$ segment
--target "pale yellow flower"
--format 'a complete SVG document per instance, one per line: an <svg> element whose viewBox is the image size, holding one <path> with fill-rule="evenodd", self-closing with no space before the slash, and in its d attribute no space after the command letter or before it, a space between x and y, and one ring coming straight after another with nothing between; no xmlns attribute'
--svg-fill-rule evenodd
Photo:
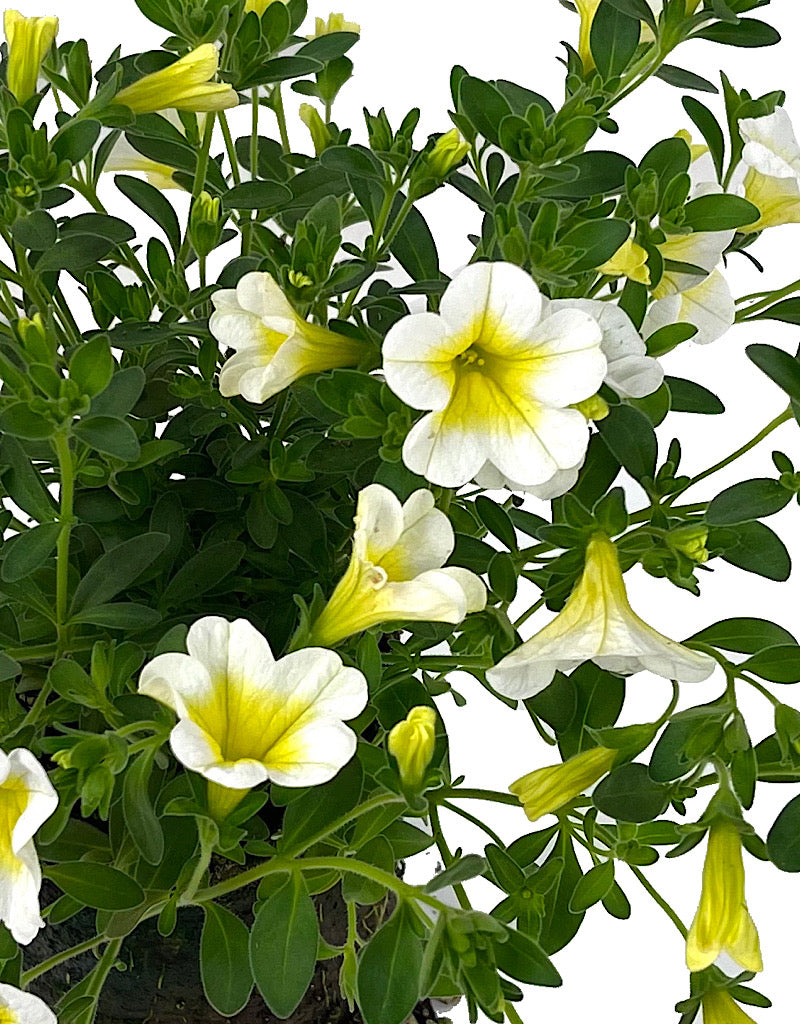
<svg viewBox="0 0 800 1024"><path fill-rule="evenodd" d="M744 197L758 208L760 215L757 221L742 227L741 231L750 232L762 231L766 228L792 223L800 223L800 180L796 178L781 178L763 174L751 166L745 175L744 184Z"/></svg>
<svg viewBox="0 0 800 1024"><path fill-rule="evenodd" d="M747 908L744 891L745 881L740 832L735 823L728 818L720 816L713 821L709 830L708 845L703 871L702 888L699 906L687 937L686 962L689 969L694 972L703 970L712 964L724 950L745 970L757 972L763 969L758 933Z"/></svg>
<svg viewBox="0 0 800 1024"><path fill-rule="evenodd" d="M590 37L592 22L600 4L600 0L575 0L580 20L578 51L586 71L593 69L595 65L590 46Z"/></svg>
<svg viewBox="0 0 800 1024"><path fill-rule="evenodd" d="M389 733L387 744L389 752L397 761L401 782L409 789L418 789L421 785L434 752L437 717L435 710L428 706L416 706L410 710L405 719L395 725Z"/></svg>
<svg viewBox="0 0 800 1024"><path fill-rule="evenodd" d="M220 289L211 296L215 309L209 320L209 329L218 341L237 351L223 364L219 379L220 393L226 397L240 395L250 402L262 403L302 376L335 368L356 366L364 356L364 346L356 340L307 321L297 313L269 273L252 270L241 278L235 289Z"/></svg>
<svg viewBox="0 0 800 1024"><path fill-rule="evenodd" d="M364 708L368 696L366 680L358 670L345 666L334 652L313 647L295 651L276 661L265 638L244 618L233 622L211 615L196 621L188 630L187 654L168 653L157 656L142 669L138 690L170 707L180 719L169 736L172 749L179 762L208 779L210 807L218 818L224 817L252 787L268 781L291 787L308 787L329 781L352 758L356 748L356 735L343 721L356 717Z"/></svg>
<svg viewBox="0 0 800 1024"><path fill-rule="evenodd" d="M161 190L183 188L173 179L174 168L150 159L137 151L127 140L124 136L120 136L115 143L103 167L103 172L141 173L151 185Z"/></svg>
<svg viewBox="0 0 800 1024"><path fill-rule="evenodd" d="M728 992L722 989L711 989L702 996L701 1002L703 1014L703 1024L756 1024L753 1020L741 1007Z"/></svg>
<svg viewBox="0 0 800 1024"><path fill-rule="evenodd" d="M600 273L610 276L624 276L633 281L647 285L650 285L650 273L647 265L648 255L647 251L630 237L622 245L612 256L609 260L598 267Z"/></svg>
<svg viewBox="0 0 800 1024"><path fill-rule="evenodd" d="M211 81L218 72L218 51L211 42L201 45L163 69L147 75L121 90L115 97L115 102L126 105L136 113L155 112L169 108L199 112L217 111L238 105L238 96L230 85Z"/></svg>
<svg viewBox="0 0 800 1024"><path fill-rule="evenodd" d="M557 671L568 672L588 660L607 670L624 674L647 670L665 678L688 682L699 682L712 674L716 663L709 655L694 651L662 635L641 619L630 606L615 546L605 534L596 533L588 544L584 571L560 613L545 627L513 651L487 672L487 679L497 692L512 698L525 699L548 687Z"/></svg>
<svg viewBox="0 0 800 1024"><path fill-rule="evenodd" d="M534 821L545 814L556 811L595 783L611 769L619 751L599 746L575 755L563 763L538 769L520 778L509 786L509 791L519 799L529 820Z"/></svg>
<svg viewBox="0 0 800 1024"><path fill-rule="evenodd" d="M345 32L360 33L360 25L356 23L345 20L344 15L340 13L331 13L327 20L320 17L315 17L315 31L307 39L312 39L337 32Z"/></svg>
<svg viewBox="0 0 800 1024"><path fill-rule="evenodd" d="M7 86L19 103L24 103L36 92L38 75L43 60L54 41L58 30L59 22L57 17L25 17L17 11L9 9L4 12L4 31L8 46L7 73Z"/></svg>
<svg viewBox="0 0 800 1024"><path fill-rule="evenodd" d="M460 623L467 613L483 609L486 601L486 588L475 574L461 567L442 567L454 548L454 532L446 514L435 508L432 492L422 489L416 490L403 505L387 487L372 483L359 493L352 553L349 565L326 606L312 626L310 642L330 646L355 633L385 621L436 621Z"/></svg>
<svg viewBox="0 0 800 1024"><path fill-rule="evenodd" d="M675 133L675 137L680 138L685 141L690 150L690 162L693 163L709 152L708 146L704 144L695 144L689 131L684 128Z"/></svg>

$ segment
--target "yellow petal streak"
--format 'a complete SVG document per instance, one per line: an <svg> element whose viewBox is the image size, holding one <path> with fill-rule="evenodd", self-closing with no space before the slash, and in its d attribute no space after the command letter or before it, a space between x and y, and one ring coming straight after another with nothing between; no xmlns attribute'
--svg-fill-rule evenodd
<svg viewBox="0 0 800 1024"><path fill-rule="evenodd" d="M740 833L733 822L720 817L711 825L704 868L700 903L687 939L686 960L688 968L692 971L702 970L712 964L724 950L745 970L760 972L763 968L758 934L745 902L744 891L745 878L743 865Z"/></svg>
<svg viewBox="0 0 800 1024"><path fill-rule="evenodd" d="M12 776L5 781L0 788L0 864L4 873L18 871L22 866L22 862L12 850L12 837L13 831L20 817L25 810L29 800L30 794L23 780Z"/></svg>

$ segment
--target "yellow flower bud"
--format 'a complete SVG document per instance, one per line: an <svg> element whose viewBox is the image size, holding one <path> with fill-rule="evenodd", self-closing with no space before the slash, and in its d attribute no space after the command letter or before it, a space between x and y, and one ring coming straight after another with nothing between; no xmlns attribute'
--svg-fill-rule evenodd
<svg viewBox="0 0 800 1024"><path fill-rule="evenodd" d="M462 137L457 129L453 128L438 139L428 156L427 163L429 171L437 177L443 178L458 164L470 150L470 145Z"/></svg>
<svg viewBox="0 0 800 1024"><path fill-rule="evenodd" d="M260 17L264 14L265 10L273 3L278 2L283 2L283 0L246 0L244 11L245 13L254 12Z"/></svg>
<svg viewBox="0 0 800 1024"><path fill-rule="evenodd" d="M38 77L42 61L53 43L58 30L59 23L57 17L25 17L15 10L5 10L4 15L4 31L8 46L7 75L7 84L10 91L20 103L25 103L36 91Z"/></svg>
<svg viewBox="0 0 800 1024"><path fill-rule="evenodd" d="M595 65L590 48L590 36L592 23L601 0L576 0L576 4L580 18L580 23L578 51L586 71L593 69Z"/></svg>
<svg viewBox="0 0 800 1024"><path fill-rule="evenodd" d="M736 824L727 817L720 816L713 821L709 831L708 846L704 865L700 902L687 939L686 962L689 969L694 972L702 970L714 963L722 951L727 952L744 970L757 972L763 969L758 933L747 908L744 893L745 876L742 857L741 836Z"/></svg>
<svg viewBox="0 0 800 1024"><path fill-rule="evenodd" d="M675 137L685 141L690 150L690 158L692 163L709 152L708 147L703 144L694 144L690 132L684 128L675 133Z"/></svg>
<svg viewBox="0 0 800 1024"><path fill-rule="evenodd" d="M332 141L330 132L315 107L310 104L302 103L299 108L299 117L309 130L314 146L316 155L322 153Z"/></svg>
<svg viewBox="0 0 800 1024"><path fill-rule="evenodd" d="M753 1020L732 997L727 991L720 989L711 989L702 996L703 1024L754 1024Z"/></svg>
<svg viewBox="0 0 800 1024"><path fill-rule="evenodd" d="M598 393L585 400L572 406L583 414L587 420L599 421L605 418L609 415L609 405Z"/></svg>
<svg viewBox="0 0 800 1024"><path fill-rule="evenodd" d="M327 20L320 17L316 17L315 22L315 32L308 37L309 40L325 35L337 32L349 32L360 34L360 25L353 22L345 21L343 13L331 13Z"/></svg>
<svg viewBox="0 0 800 1024"><path fill-rule="evenodd" d="M115 97L115 102L126 105L135 113L148 113L170 108L200 112L217 111L238 105L238 96L229 84L211 81L218 71L218 51L211 42L201 45L165 68L147 75L121 90Z"/></svg>
<svg viewBox="0 0 800 1024"><path fill-rule="evenodd" d="M647 265L648 253L643 247L629 238L613 255L610 259L597 268L601 273L610 276L624 276L636 282L648 285L650 284L650 273Z"/></svg>
<svg viewBox="0 0 800 1024"><path fill-rule="evenodd" d="M705 546L708 538L708 529L702 525L694 525L690 524L676 529L670 533L668 539L671 546L696 562L703 563L708 560L709 554Z"/></svg>
<svg viewBox="0 0 800 1024"><path fill-rule="evenodd" d="M409 789L419 789L432 758L435 744L435 735L437 716L433 708L426 706L415 706L408 714L406 718L393 727L388 736L388 750L397 761L402 784Z"/></svg>
<svg viewBox="0 0 800 1024"><path fill-rule="evenodd" d="M509 786L510 792L518 797L529 820L534 821L543 815L556 811L595 783L611 769L617 756L617 751L600 746L575 755L564 763L538 769L520 778Z"/></svg>

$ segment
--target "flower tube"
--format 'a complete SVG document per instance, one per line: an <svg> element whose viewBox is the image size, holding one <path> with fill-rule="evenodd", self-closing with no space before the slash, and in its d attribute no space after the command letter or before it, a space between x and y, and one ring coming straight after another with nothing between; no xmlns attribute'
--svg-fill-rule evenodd
<svg viewBox="0 0 800 1024"><path fill-rule="evenodd" d="M218 70L218 51L212 43L204 43L161 70L146 75L117 93L114 102L126 105L136 113L156 112L169 108L200 112L218 111L238 105L238 95L229 84L211 82Z"/></svg>
<svg viewBox="0 0 800 1024"><path fill-rule="evenodd" d="M545 814L554 812L572 800L610 771L619 752L600 746L579 753L561 764L543 767L525 775L509 786L510 793L518 797L529 820L534 821Z"/></svg>
<svg viewBox="0 0 800 1024"><path fill-rule="evenodd" d="M19 103L24 103L37 91L37 82L41 64L54 41L58 30L59 22L57 17L25 17L17 11L9 9L4 12L4 31L8 46L7 73L7 83L9 90Z"/></svg>
<svg viewBox="0 0 800 1024"><path fill-rule="evenodd" d="M624 674L647 670L668 679L689 682L701 681L711 675L717 663L708 655L694 651L662 635L641 619L630 606L615 547L606 535L597 532L588 543L584 570L562 610L550 623L487 672L487 679L495 690L507 697L523 699L533 696L548 686L557 671L569 672L588 659L602 668Z"/></svg>
<svg viewBox="0 0 800 1024"><path fill-rule="evenodd" d="M470 612L482 610L486 602L486 587L474 573L461 567L442 567L454 548L455 539L452 527L446 515L435 507L432 492L423 489L417 490L402 504L391 491L379 484L372 484L362 490L358 498L352 554L347 570L311 630L310 643L331 646L350 635L385 621L439 621L457 624Z"/></svg>

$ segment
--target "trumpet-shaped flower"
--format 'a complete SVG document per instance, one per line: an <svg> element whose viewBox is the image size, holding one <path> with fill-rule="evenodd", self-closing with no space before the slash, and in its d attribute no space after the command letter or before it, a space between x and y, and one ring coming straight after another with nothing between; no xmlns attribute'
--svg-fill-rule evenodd
<svg viewBox="0 0 800 1024"><path fill-rule="evenodd" d="M32 994L5 983L0 983L0 1023L5 1024L57 1024L56 1016L43 1000Z"/></svg>
<svg viewBox="0 0 800 1024"><path fill-rule="evenodd" d="M218 71L218 51L212 43L206 43L197 47L165 68L147 75L121 90L115 97L115 102L126 105L136 113L157 112L168 108L201 112L218 111L238 105L238 95L230 85L211 81Z"/></svg>
<svg viewBox="0 0 800 1024"><path fill-rule="evenodd" d="M357 669L345 667L334 652L317 648L300 649L276 661L265 638L244 618L233 622L211 615L197 620L187 632L187 654L167 653L158 656L142 669L138 690L170 707L180 719L169 736L172 749L179 762L209 780L212 809L230 810L248 789L269 780L284 786L303 787L328 782L352 757L356 748L356 734L343 722L361 713L368 698L366 680Z"/></svg>
<svg viewBox="0 0 800 1024"><path fill-rule="evenodd" d="M352 553L349 566L311 630L310 642L328 646L371 626L386 621L439 621L457 624L470 612L483 610L486 600L486 587L474 573L459 567L441 568L454 548L454 533L447 516L435 507L432 492L423 489L417 490L402 504L391 491L379 484L371 484L359 493Z"/></svg>
<svg viewBox="0 0 800 1024"><path fill-rule="evenodd" d="M723 815L713 820L709 830L708 845L703 870L701 897L698 908L687 938L686 962L690 971L700 971L711 965L724 950L745 970L757 972L763 969L759 938L745 901L744 888L745 879L742 855L741 835L735 822Z"/></svg>
<svg viewBox="0 0 800 1024"><path fill-rule="evenodd" d="M751 167L747 170L743 185L745 198L759 209L760 216L757 221L744 227L743 231L754 232L785 224L800 222L800 185L797 178L780 178L763 174Z"/></svg>
<svg viewBox="0 0 800 1024"><path fill-rule="evenodd" d="M714 671L715 661L708 655L694 651L662 635L642 620L630 606L614 544L603 533L596 533L588 544L584 570L562 610L550 623L487 672L487 678L496 691L510 698L526 699L547 687L557 671L568 672L588 660L609 671L627 674L647 670L668 679L689 682L702 681Z"/></svg>
<svg viewBox="0 0 800 1024"><path fill-rule="evenodd" d="M7 75L7 83L9 90L19 103L24 103L36 92L38 75L43 60L54 41L58 30L59 22L57 17L25 17L17 11L8 9L4 13L4 31L8 46Z"/></svg>
<svg viewBox="0 0 800 1024"><path fill-rule="evenodd" d="M435 710L428 706L416 706L410 710L405 719L395 725L389 733L387 745L390 754L396 759L401 780L404 786L410 789L418 789L422 784L425 774L434 752L437 717Z"/></svg>
<svg viewBox="0 0 800 1024"><path fill-rule="evenodd" d="M209 329L216 339L237 352L224 363L220 375L220 392L224 396L240 395L250 402L262 403L305 375L330 369L357 365L364 356L364 348L359 342L307 321L297 314L271 275L265 272L252 271L244 275L234 289L220 289L211 297L216 310L209 319Z"/></svg>
<svg viewBox="0 0 800 1024"><path fill-rule="evenodd" d="M30 943L44 924L39 912L39 892L41 884L41 871L33 840L34 834L56 809L58 797L45 771L30 751L24 748L16 748L7 755L0 750L0 918L17 942L24 944Z"/></svg>
<svg viewBox="0 0 800 1024"><path fill-rule="evenodd" d="M575 467L583 457L589 440L586 418L570 406L595 394L606 375L606 360L601 349L602 332L596 321L580 309L566 309L542 318L542 296L531 276L512 264L482 262L467 267L455 276L442 296L439 314L423 313L406 316L391 327L384 344L384 373L389 387L411 407L431 411L413 426L403 445L403 461L412 470L436 484L455 488L471 480L488 461L504 476L527 486L545 483L559 470Z"/></svg>
<svg viewBox="0 0 800 1024"><path fill-rule="evenodd" d="M728 991L721 989L711 989L702 995L701 1001L703 1016L703 1024L754 1024L753 1020L732 997Z"/></svg>
<svg viewBox="0 0 800 1024"><path fill-rule="evenodd" d="M315 17L315 32L308 36L309 40L322 36L338 32L350 32L360 34L360 25L356 23L345 20L343 13L331 13L327 20L320 17Z"/></svg>
<svg viewBox="0 0 800 1024"><path fill-rule="evenodd" d="M525 775L510 785L509 791L519 799L529 820L534 821L545 814L556 811L603 777L612 767L618 755L618 751L599 746L577 754L561 764L541 768Z"/></svg>
<svg viewBox="0 0 800 1024"><path fill-rule="evenodd" d="M735 321L735 303L728 284L720 271L715 270L692 287L657 300L648 309L642 328L643 334L648 337L664 326L680 322L696 326L697 332L691 340L699 344L705 344L715 341L728 331Z"/></svg>
<svg viewBox="0 0 800 1024"><path fill-rule="evenodd" d="M124 136L120 136L115 143L103 167L103 171L110 172L142 173L150 184L161 190L182 188L173 178L174 168L146 157L135 149Z"/></svg>

